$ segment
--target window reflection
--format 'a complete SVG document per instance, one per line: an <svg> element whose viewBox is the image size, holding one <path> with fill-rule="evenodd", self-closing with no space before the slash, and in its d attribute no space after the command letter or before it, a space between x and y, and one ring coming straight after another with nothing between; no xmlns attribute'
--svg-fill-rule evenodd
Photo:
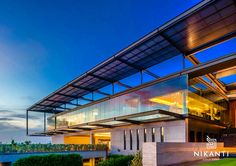
<svg viewBox="0 0 236 166"><path fill-rule="evenodd" d="M82 108L78 108L78 110L60 115L57 116L57 128L70 126L82 123L105 119L125 115L134 114L136 113L150 111L158 109L177 113L182 114L185 112L185 108L183 100L184 93L188 92L187 91L187 86L188 80L186 75L179 77L175 78L159 83L125 94L99 103ZM156 118L159 117L163 117L162 115L152 116Z"/></svg>

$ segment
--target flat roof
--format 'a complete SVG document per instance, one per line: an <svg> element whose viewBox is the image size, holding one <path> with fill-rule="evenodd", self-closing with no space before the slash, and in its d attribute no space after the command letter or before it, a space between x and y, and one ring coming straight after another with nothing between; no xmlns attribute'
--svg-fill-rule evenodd
<svg viewBox="0 0 236 166"><path fill-rule="evenodd" d="M155 65L181 54L186 56L195 53L232 38L236 36L236 2L233 0L206 0L201 2L155 30L140 39L93 68L70 82L33 105L26 110L30 111L56 113L61 112L56 110L56 108L60 108L62 104L67 104L76 99L80 98L87 100L83 97L92 92L100 89L110 84L147 69Z"/></svg>

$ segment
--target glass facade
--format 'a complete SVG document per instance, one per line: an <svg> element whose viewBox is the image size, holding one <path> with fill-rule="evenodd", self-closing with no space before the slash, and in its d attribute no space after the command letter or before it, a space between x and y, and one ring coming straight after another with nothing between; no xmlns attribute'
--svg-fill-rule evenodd
<svg viewBox="0 0 236 166"><path fill-rule="evenodd" d="M189 89L186 101L189 114L192 115L200 117L204 119L213 121L218 122L224 124L226 124L228 120L228 112L227 114L228 106L227 101L223 99L220 95L206 88L204 88L204 85L196 84L194 86L190 86Z"/></svg>
<svg viewBox="0 0 236 166"><path fill-rule="evenodd" d="M180 114L184 114L187 110L184 98L185 98L188 86L188 78L186 74L182 76L178 77L158 83L152 85L147 87L136 90L126 94L103 101L99 103L82 108L78 108L77 110L60 115L56 115L56 128L66 127L69 126L111 118L121 116L150 111L159 109L176 113ZM134 119L139 120L154 118L165 117L166 115L156 115L151 115L144 117L140 117ZM48 120L49 129L55 128L55 118L51 116Z"/></svg>

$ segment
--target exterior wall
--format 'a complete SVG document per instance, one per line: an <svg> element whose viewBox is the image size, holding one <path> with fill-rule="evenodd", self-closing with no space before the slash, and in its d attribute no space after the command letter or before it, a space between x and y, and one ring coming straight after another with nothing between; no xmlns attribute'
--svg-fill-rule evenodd
<svg viewBox="0 0 236 166"><path fill-rule="evenodd" d="M52 144L64 144L64 135L55 135L57 136L52 136L51 138L52 140Z"/></svg>
<svg viewBox="0 0 236 166"><path fill-rule="evenodd" d="M152 136L151 131L152 133L152 128L156 128L155 138L155 142L161 142L160 127L164 127L164 142L185 142L186 140L186 130L185 121L183 120L175 120L177 121L173 121L159 122L140 125L133 125L116 128L112 129L111 134L111 153L116 154L132 154L136 152L137 150L137 129L139 129L139 149L141 150L143 142L144 142L144 128L148 129L147 130L147 142L152 142ZM133 139L132 150L130 150L130 130L134 131L133 132ZM126 150L124 150L124 129L126 132Z"/></svg>
<svg viewBox="0 0 236 166"><path fill-rule="evenodd" d="M207 149L206 143L155 143L149 142L143 144L143 152L142 154L143 166L163 166L179 164L177 165L184 165L183 163L210 158L215 156L209 156L210 151L211 152L229 152L233 149L229 149L222 147L225 145L222 143L217 143L217 148L211 149ZM194 156L194 152L208 152L208 156ZM175 152L178 151L178 153Z"/></svg>

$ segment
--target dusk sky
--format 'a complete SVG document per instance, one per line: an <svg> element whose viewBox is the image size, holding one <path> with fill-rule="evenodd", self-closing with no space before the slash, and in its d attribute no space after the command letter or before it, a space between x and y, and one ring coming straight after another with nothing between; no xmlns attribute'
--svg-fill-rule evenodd
<svg viewBox="0 0 236 166"><path fill-rule="evenodd" d="M45 0L2 0L0 3L0 142L9 142L12 138L18 141L31 140L35 142L49 142L50 139L30 137L25 139L25 110L30 106L76 77L82 74L120 50L156 28L199 2L199 0L114 0L84 1L86 0L60 0L56 1L52 0L47 1ZM36 131L40 130L43 123L41 114L32 114L31 117L30 127ZM210 51L206 51L203 60L212 59L215 55L225 55L216 48ZM222 45L225 49L226 54L232 52L236 45L235 39Z"/></svg>

